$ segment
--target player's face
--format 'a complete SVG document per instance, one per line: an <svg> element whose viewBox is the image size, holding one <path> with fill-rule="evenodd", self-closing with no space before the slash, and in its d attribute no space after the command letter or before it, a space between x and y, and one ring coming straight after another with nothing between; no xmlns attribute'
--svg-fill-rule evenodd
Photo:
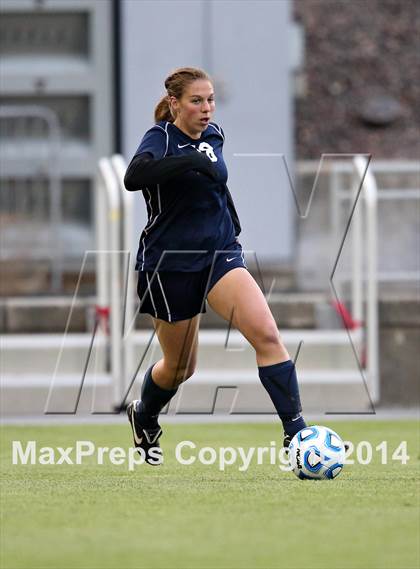
<svg viewBox="0 0 420 569"><path fill-rule="evenodd" d="M176 126L194 138L200 138L201 132L206 129L215 109L214 92L212 84L207 80L196 80L188 85L180 99L171 98L172 107L176 114L176 119L174 122Z"/></svg>

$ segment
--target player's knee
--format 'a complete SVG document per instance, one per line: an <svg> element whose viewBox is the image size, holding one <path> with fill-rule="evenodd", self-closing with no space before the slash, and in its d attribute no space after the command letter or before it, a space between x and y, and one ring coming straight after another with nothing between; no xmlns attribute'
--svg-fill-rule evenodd
<svg viewBox="0 0 420 569"><path fill-rule="evenodd" d="M176 387L188 379L195 373L196 364L194 360L185 364L181 363L176 364L176 363L166 365L166 371L171 380Z"/></svg>
<svg viewBox="0 0 420 569"><path fill-rule="evenodd" d="M262 326L261 326L257 333L255 345L256 349L262 349L266 350L268 348L281 345L281 339L277 328L274 323L268 323Z"/></svg>

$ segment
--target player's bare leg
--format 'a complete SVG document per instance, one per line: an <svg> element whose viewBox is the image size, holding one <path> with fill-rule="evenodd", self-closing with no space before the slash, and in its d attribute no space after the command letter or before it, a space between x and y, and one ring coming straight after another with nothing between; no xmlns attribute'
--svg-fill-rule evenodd
<svg viewBox="0 0 420 569"><path fill-rule="evenodd" d="M157 319L153 319L154 326L163 352L163 358L146 371L141 392L141 400L134 400L127 408L128 417L132 428L135 447L145 453L146 461L150 464L157 464L156 458L161 458L159 439L162 433L158 420L160 412L175 394L179 385L193 374L196 365L198 340L199 315L191 319L172 323Z"/></svg>
<svg viewBox="0 0 420 569"><path fill-rule="evenodd" d="M165 321L153 318L153 322L163 354L163 358L154 365L152 374L154 382L164 389L174 389L181 383L193 375L195 369L197 360L198 338L198 333L200 316L198 315L191 319L170 323Z"/></svg>
<svg viewBox="0 0 420 569"><path fill-rule="evenodd" d="M208 296L208 302L214 311L228 321L232 320L232 325L239 330L255 349L258 366L265 366L289 360L290 356L282 341L275 322L262 291L247 270L243 268L236 268L225 274L213 287Z"/></svg>

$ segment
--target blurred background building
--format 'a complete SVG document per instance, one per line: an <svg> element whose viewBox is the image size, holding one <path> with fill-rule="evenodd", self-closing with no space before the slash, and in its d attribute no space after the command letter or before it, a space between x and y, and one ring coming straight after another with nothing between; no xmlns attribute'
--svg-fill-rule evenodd
<svg viewBox="0 0 420 569"><path fill-rule="evenodd" d="M0 162L1 280L0 329L7 333L63 332L85 251L95 249L95 215L98 159L120 152L129 162L144 132L153 124L153 107L163 93L163 80L174 67L189 65L204 67L214 77L217 99L216 121L222 124L227 136L225 155L229 168L230 184L244 228L242 239L244 248L257 253L262 273L258 276L274 295L273 309L280 328L315 328L334 324L334 314L326 308L332 262L340 244L331 240L331 170L324 164L313 187L322 154L371 154L378 167L376 178L383 193L378 203L378 271L381 347L387 358L381 361L382 402L389 404L419 401L415 381L420 368L415 346L420 343L419 284L419 200L420 112L419 43L420 4L414 0L282 0L278 1L192 0L2 0L0 8ZM89 331L91 306L95 291L95 265L87 263L69 331ZM135 197L135 228L130 249L135 254L138 236L146 220L142 199ZM301 212L310 204L308 217L299 217L288 173L292 180ZM207 315L202 326L216 326L213 316ZM393 380L395 374L402 377L397 386Z"/></svg>

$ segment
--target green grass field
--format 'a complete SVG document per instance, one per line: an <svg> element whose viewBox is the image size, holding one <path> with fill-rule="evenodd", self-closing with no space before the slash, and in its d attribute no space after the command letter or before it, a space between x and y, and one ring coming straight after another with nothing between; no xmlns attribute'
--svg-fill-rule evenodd
<svg viewBox="0 0 420 569"><path fill-rule="evenodd" d="M234 464L221 473L217 464L184 466L175 460L174 448L181 440L193 440L198 446L233 447L267 446L281 431L275 424L195 425L166 425L162 442L165 452L165 464L158 467L142 465L129 473L127 465L97 464L93 458L80 465L12 465L11 440L36 440L38 446L74 446L75 440L91 440L99 446L132 446L128 426L2 427L1 462L2 485L1 568L197 568L388 568L419 568L419 469L418 424L413 421L381 422L357 422L328 423L344 438L357 443L366 439L375 446L386 439L388 443L388 465L381 464L379 452L374 451L372 464L348 466L335 481L300 481L291 473L281 471L277 465L254 463L243 473ZM407 440L410 459L406 465L391 460L392 452L402 440Z"/></svg>

